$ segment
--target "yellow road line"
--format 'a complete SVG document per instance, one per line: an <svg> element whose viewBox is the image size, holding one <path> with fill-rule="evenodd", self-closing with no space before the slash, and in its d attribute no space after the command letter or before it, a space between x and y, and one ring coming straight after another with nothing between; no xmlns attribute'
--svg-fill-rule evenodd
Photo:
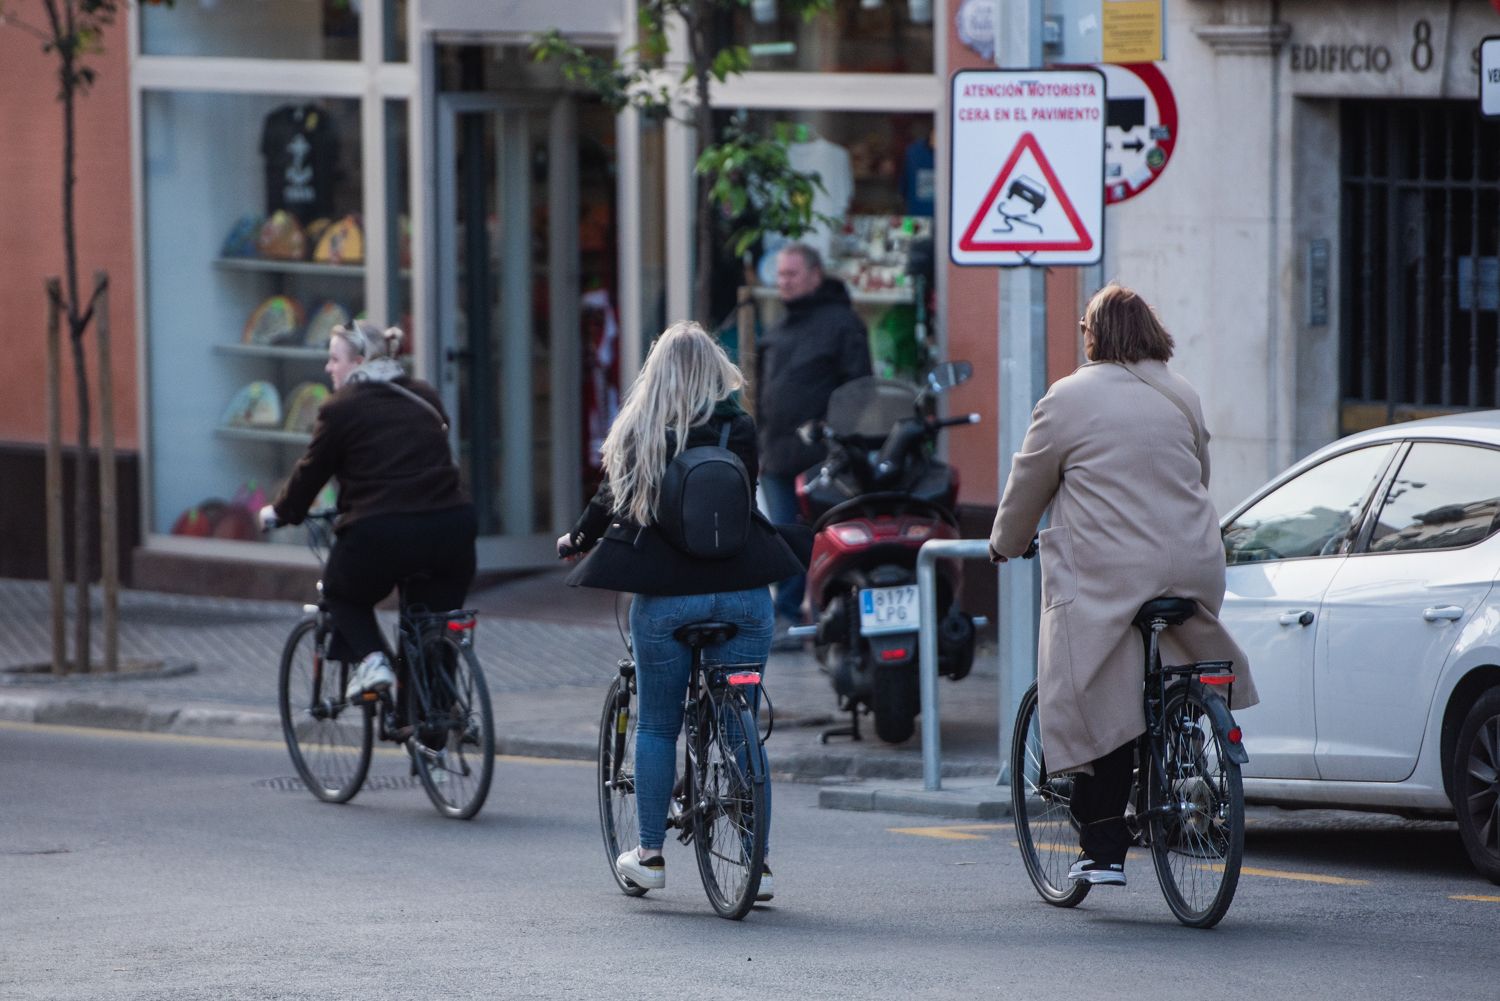
<svg viewBox="0 0 1500 1001"><path fill-rule="evenodd" d="M948 840L986 840L987 836L970 832L997 830L1010 825L990 824L899 828L888 828L889 833L902 834Z"/></svg>
<svg viewBox="0 0 1500 1001"><path fill-rule="evenodd" d="M8 730L29 733L58 733L75 736L122 739L135 741L188 743L192 745L231 748L253 746L260 748L285 748L283 741L252 738L213 737L198 735L163 733L61 724L42 724L17 721L0 721L0 731ZM569 759L499 754L496 760L526 764L585 767L594 768L597 762L589 760ZM373 750L375 757L407 756L407 752L399 747L378 743Z"/></svg>
<svg viewBox="0 0 1500 1001"><path fill-rule="evenodd" d="M1476 895L1464 894L1462 895L1452 895L1449 899L1460 901L1487 902L1500 903L1500 896L1492 895Z"/></svg>
<svg viewBox="0 0 1500 1001"><path fill-rule="evenodd" d="M1241 874L1297 881L1334 885L1349 885L1353 886L1370 885L1368 880L1292 871L1267 869L1242 865ZM1222 865L1211 865L1207 867L1215 871L1222 871Z"/></svg>

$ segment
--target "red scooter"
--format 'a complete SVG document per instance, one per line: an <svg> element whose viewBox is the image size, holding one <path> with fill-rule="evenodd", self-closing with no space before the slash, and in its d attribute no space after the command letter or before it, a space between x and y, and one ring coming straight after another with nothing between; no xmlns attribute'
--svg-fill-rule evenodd
<svg viewBox="0 0 1500 1001"><path fill-rule="evenodd" d="M911 737L920 705L918 666L918 599L916 572L918 550L927 540L959 538L956 510L959 472L932 454L938 433L944 428L979 422L979 414L940 419L934 415L936 397L971 377L970 363L949 361L932 369L921 392L906 382L864 377L842 386L831 396L825 420L806 423L798 432L806 442L823 441L830 447L827 460L797 476L796 488L801 508L815 535L806 591L815 617L815 647L824 671L830 675L842 710L851 713L850 725L826 730L821 737L847 736L860 740L860 713L872 712L878 737L893 744ZM960 610L961 578L957 560L938 563L939 672L955 680L966 677L972 665L975 642L974 619Z"/></svg>

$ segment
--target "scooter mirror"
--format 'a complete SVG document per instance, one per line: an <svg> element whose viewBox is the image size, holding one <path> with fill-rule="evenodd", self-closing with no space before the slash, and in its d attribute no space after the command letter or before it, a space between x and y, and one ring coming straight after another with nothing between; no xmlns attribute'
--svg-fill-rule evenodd
<svg viewBox="0 0 1500 1001"><path fill-rule="evenodd" d="M823 426L821 421L814 419L806 422L797 429L798 438L805 444L810 445L820 442L823 437Z"/></svg>
<svg viewBox="0 0 1500 1001"><path fill-rule="evenodd" d="M973 370L972 364L966 361L940 363L929 371L927 378L929 389L934 393L939 393L967 381L972 375Z"/></svg>

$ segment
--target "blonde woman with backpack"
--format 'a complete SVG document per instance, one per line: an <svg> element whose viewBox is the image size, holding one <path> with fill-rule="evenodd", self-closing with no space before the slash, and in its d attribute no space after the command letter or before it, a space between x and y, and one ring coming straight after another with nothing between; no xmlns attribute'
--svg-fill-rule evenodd
<svg viewBox="0 0 1500 1001"><path fill-rule="evenodd" d="M568 584L635 594L629 616L639 699L636 753L636 795L641 844L618 856L618 874L646 890L665 887L665 866L662 852L692 655L673 635L681 625L712 620L737 625L735 637L706 653L707 662L765 664L770 648L775 619L768 585L805 569L776 530L749 506L745 511L744 543L731 555L708 559L677 547L661 525L663 484L673 459L685 449L724 444L742 463L752 497L759 468L755 423L735 399L745 379L720 346L695 322L679 322L666 329L655 341L603 445L604 482L571 531L558 539L559 556L573 560L588 554L568 578ZM769 864L763 870L758 900L773 896Z"/></svg>

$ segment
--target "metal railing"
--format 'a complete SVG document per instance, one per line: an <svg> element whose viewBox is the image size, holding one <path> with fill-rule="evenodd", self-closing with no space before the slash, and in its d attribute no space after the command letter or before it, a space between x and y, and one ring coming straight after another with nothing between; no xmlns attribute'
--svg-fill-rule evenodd
<svg viewBox="0 0 1500 1001"><path fill-rule="evenodd" d="M938 558L989 559L988 540L957 539L953 540L931 540L921 545L917 560L917 581L919 605L919 672L922 718L923 790L936 791L941 789L940 765L941 761L938 702L938 666L937 643L938 615L936 606L935 563ZM974 622L976 630L987 624L987 618L976 616Z"/></svg>

